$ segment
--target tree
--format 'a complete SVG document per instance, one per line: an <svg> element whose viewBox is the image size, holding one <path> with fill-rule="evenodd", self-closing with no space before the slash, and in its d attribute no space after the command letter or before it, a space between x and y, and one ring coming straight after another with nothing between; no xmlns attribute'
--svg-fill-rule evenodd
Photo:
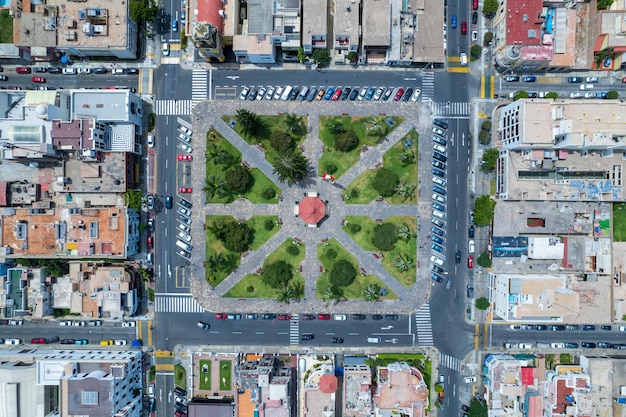
<svg viewBox="0 0 626 417"><path fill-rule="evenodd" d="M372 116L369 121L365 123L366 131L368 135L376 135L381 136L385 134L387 130L387 125L385 116Z"/></svg>
<svg viewBox="0 0 626 417"><path fill-rule="evenodd" d="M405 165L407 165L415 163L416 157L415 153L412 149L408 148L405 147L401 153L399 154L399 158L401 162Z"/></svg>
<svg viewBox="0 0 626 417"><path fill-rule="evenodd" d="M153 0L129 0L129 8L130 18L134 21L139 25L145 22L150 22L155 20L158 14L158 8Z"/></svg>
<svg viewBox="0 0 626 417"><path fill-rule="evenodd" d="M225 181L223 181L221 177L217 176L210 176L205 179L205 185L202 190L207 193L207 199L209 200L213 199L217 195L220 199L226 195L226 187L227 185Z"/></svg>
<svg viewBox="0 0 626 417"><path fill-rule="evenodd" d="M226 264L226 260L222 254L212 254L206 258L205 264L205 268L209 271L209 273L213 274L219 271L223 271L227 269L228 265Z"/></svg>
<svg viewBox="0 0 626 417"><path fill-rule="evenodd" d="M483 154L482 161L482 165L481 169L484 171L490 171L494 169L496 165L497 160L499 156L499 151L495 148L488 148Z"/></svg>
<svg viewBox="0 0 626 417"><path fill-rule="evenodd" d="M488 145L491 141L491 136L489 131L485 130L481 130L479 134L479 143L483 145Z"/></svg>
<svg viewBox="0 0 626 417"><path fill-rule="evenodd" d="M302 121L301 117L294 113L287 113L285 116L285 121L287 132L290 132L296 134L301 131L301 121Z"/></svg>
<svg viewBox="0 0 626 417"><path fill-rule="evenodd" d="M597 5L597 9L598 11L603 10L609 10L612 5L614 1L615 0L598 0Z"/></svg>
<svg viewBox="0 0 626 417"><path fill-rule="evenodd" d="M290 283L290 287L292 291L292 299L297 300L301 300L304 296L304 290L305 292L304 284L302 281L298 280L292 280Z"/></svg>
<svg viewBox="0 0 626 417"><path fill-rule="evenodd" d="M354 51L350 51L347 56L347 58L350 62L351 63L356 63L358 60L358 53Z"/></svg>
<svg viewBox="0 0 626 417"><path fill-rule="evenodd" d="M338 117L330 117L326 122L326 127L333 135L337 135L346 131L340 118Z"/></svg>
<svg viewBox="0 0 626 417"><path fill-rule="evenodd" d="M313 51L312 58L317 65L321 68L326 67L330 64L330 60L331 60L328 50L324 49L315 49L315 51Z"/></svg>
<svg viewBox="0 0 626 417"><path fill-rule="evenodd" d="M492 261L488 253L484 252L477 258L476 262L478 265L484 268L488 268L492 266Z"/></svg>
<svg viewBox="0 0 626 417"><path fill-rule="evenodd" d="M608 99L617 99L619 95L620 94L616 91L612 90L610 91L608 91L607 94L605 98Z"/></svg>
<svg viewBox="0 0 626 417"><path fill-rule="evenodd" d="M491 200L489 195L484 195L477 198L475 204L475 213L474 218L476 225L481 226L486 226L490 224L493 219L494 211L496 205L495 201Z"/></svg>
<svg viewBox="0 0 626 417"><path fill-rule="evenodd" d="M409 200L415 197L415 192L416 188L417 187L412 184L409 183L405 184L399 184L397 188L397 192L402 196L404 197L403 201Z"/></svg>
<svg viewBox="0 0 626 417"><path fill-rule="evenodd" d="M242 108L236 111L236 119L240 126L243 135L248 137L252 137L257 135L261 129L263 125L261 120L258 115L252 112Z"/></svg>
<svg viewBox="0 0 626 417"><path fill-rule="evenodd" d="M374 230L371 242L377 248L382 251L389 251L393 250L396 243L398 239L398 235L396 227L391 223L384 223L374 228Z"/></svg>
<svg viewBox="0 0 626 417"><path fill-rule="evenodd" d="M293 290L289 287L284 287L278 291L276 302L282 303L289 304L292 299L293 295Z"/></svg>
<svg viewBox="0 0 626 417"><path fill-rule="evenodd" d="M470 60L473 61L477 60L480 57L482 53L482 49L480 45L476 45L475 43L470 49Z"/></svg>
<svg viewBox="0 0 626 417"><path fill-rule="evenodd" d="M275 289L280 289L287 288L288 285L293 276L293 266L285 261L280 260L273 263L264 265L262 277L264 283Z"/></svg>
<svg viewBox="0 0 626 417"><path fill-rule="evenodd" d="M484 130L490 131L492 127L492 122L489 120L484 120L481 125L481 129Z"/></svg>
<svg viewBox="0 0 626 417"><path fill-rule="evenodd" d="M291 135L285 132L278 130L272 132L270 139L270 146L278 152L281 153L291 151L295 148L295 141Z"/></svg>
<svg viewBox="0 0 626 417"><path fill-rule="evenodd" d="M556 92L548 92L547 94L546 92L545 98L556 99L558 98L558 93Z"/></svg>
<svg viewBox="0 0 626 417"><path fill-rule="evenodd" d="M514 93L513 100L515 101L520 99L524 99L528 98L528 92L523 90L519 90Z"/></svg>
<svg viewBox="0 0 626 417"><path fill-rule="evenodd" d="M349 152L355 149L359 142L357 135L352 131L348 131L340 134L335 137L335 147L338 151L345 152Z"/></svg>
<svg viewBox="0 0 626 417"><path fill-rule="evenodd" d="M498 9L498 0L485 0L483 4L483 7L482 11L483 15L487 18L491 18L494 17Z"/></svg>
<svg viewBox="0 0 626 417"><path fill-rule="evenodd" d="M226 249L236 252L244 252L248 249L253 237L253 231L244 223L238 223L234 221L226 221L215 231L216 236L223 244Z"/></svg>
<svg viewBox="0 0 626 417"><path fill-rule="evenodd" d="M304 63L307 61L307 57L305 53L304 54L304 50L301 46L299 49L298 47L298 54L297 56L300 63Z"/></svg>
<svg viewBox="0 0 626 417"><path fill-rule="evenodd" d="M237 165L227 171L226 176L226 182L228 186L233 192L241 194L246 192L249 190L252 180L252 176L247 168L241 165Z"/></svg>
<svg viewBox="0 0 626 417"><path fill-rule="evenodd" d="M484 37L483 41L485 45L487 45L492 42L493 38L493 33L491 32L486 32L484 36Z"/></svg>
<svg viewBox="0 0 626 417"><path fill-rule="evenodd" d="M398 271L403 272L405 272L409 270L414 264L412 259L406 254L398 254L395 261L394 265Z"/></svg>
<svg viewBox="0 0 626 417"><path fill-rule="evenodd" d="M403 224L398 228L397 232L399 238L405 241L411 240L409 239L417 235L412 231L411 230L407 224Z"/></svg>
<svg viewBox="0 0 626 417"><path fill-rule="evenodd" d="M364 289L364 297L365 301L372 302L373 302L377 301L380 297L380 291L381 287L377 284L374 283L369 285Z"/></svg>
<svg viewBox="0 0 626 417"><path fill-rule="evenodd" d="M184 28L183 28L180 33L180 36L181 50L185 51L188 45L188 37L186 36L186 32Z"/></svg>
<svg viewBox="0 0 626 417"><path fill-rule="evenodd" d="M342 287L349 286L353 282L356 277L357 272L354 266L348 260L342 259L334 263L330 273L330 278L329 280L332 285L336 287Z"/></svg>
<svg viewBox="0 0 626 417"><path fill-rule="evenodd" d="M127 189L127 190L123 195L124 200L127 207L133 209L137 210L141 210L141 208L144 203L144 199L143 192L140 190Z"/></svg>
<svg viewBox="0 0 626 417"><path fill-rule="evenodd" d="M400 180L398 176L392 171L386 168L382 167L376 173L372 181L372 185L374 189L378 192L380 196L385 197L392 196L395 192Z"/></svg>
<svg viewBox="0 0 626 417"><path fill-rule="evenodd" d="M274 173L277 174L280 182L286 182L284 181L295 183L305 178L308 173L308 161L301 152L292 152L290 153L280 154L275 160L273 164L274 166Z"/></svg>
<svg viewBox="0 0 626 417"><path fill-rule="evenodd" d="M482 310L486 310L489 308L490 304L489 300L487 298L483 297L477 299L475 305L477 309Z"/></svg>

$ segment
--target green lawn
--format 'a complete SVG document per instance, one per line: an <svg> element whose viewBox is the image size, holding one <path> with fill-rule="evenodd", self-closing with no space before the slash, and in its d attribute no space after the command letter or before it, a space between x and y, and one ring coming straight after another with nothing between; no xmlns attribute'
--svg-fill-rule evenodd
<svg viewBox="0 0 626 417"><path fill-rule="evenodd" d="M205 155L207 183L223 183L219 186L214 188L215 192L206 191L205 198L207 203L230 203L241 197L246 198L255 204L266 203L277 203L280 190L270 179L257 168L249 169L252 176L252 183L248 191L241 195L230 192L223 184L225 180L226 172L235 164L241 164L241 153L229 142L214 129L207 131L207 151ZM220 163L220 151L224 151L231 155L232 157L229 163ZM263 191L269 188L273 189L275 197L269 199L263 198Z"/></svg>
<svg viewBox="0 0 626 417"><path fill-rule="evenodd" d="M416 280L416 271L417 242L416 238L417 230L417 219L414 217L390 217L385 220L385 223L391 222L398 228L403 225L407 225L412 233L408 241L400 239L395 243L394 249L388 252L382 252L384 258L382 263L383 267L403 285L407 288L411 288ZM376 221L368 217L362 216L347 216L346 220L349 224L344 224L343 229L347 233L366 251L371 251L380 252L371 242L374 230L377 225ZM412 260L414 265L404 272L400 272L394 265L399 254L405 255ZM361 226L361 230L356 233L352 233L349 226L351 224L357 224Z"/></svg>
<svg viewBox="0 0 626 417"><path fill-rule="evenodd" d="M384 154L383 159L383 166L392 171L400 178L400 183L409 186L416 187L418 166L417 163L417 146L418 134L415 130L411 130L405 137ZM347 188L344 193L346 203L359 204L368 204L379 197L378 192L371 186L371 182L376 174L377 170L366 170L352 183ZM414 191L413 195L408 194L404 195L398 192L384 200L391 204L417 204L417 193ZM406 150L413 152L412 164L403 162L402 156ZM406 148L403 142L407 139L411 139L413 143L412 147Z"/></svg>
<svg viewBox="0 0 626 417"><path fill-rule="evenodd" d="M251 273L247 275L231 288L224 296L234 298L277 298L279 291L264 283L262 279L262 274ZM297 256L293 256L287 252L287 247L293 245L293 239L289 238L265 259L264 265L275 262L279 260L283 260L291 264L295 270L291 282L293 284L304 285L304 280L298 269L304 259L305 253L305 247L301 243L299 246L300 251Z"/></svg>
<svg viewBox="0 0 626 417"><path fill-rule="evenodd" d="M621 242L626 241L626 204L622 203L613 203L613 240Z"/></svg>
<svg viewBox="0 0 626 417"><path fill-rule="evenodd" d="M200 390L211 390L211 360L199 360L199 386Z"/></svg>
<svg viewBox="0 0 626 417"><path fill-rule="evenodd" d="M318 171L322 173L327 171L327 167L331 164L336 166L337 170L332 174L335 178L339 178L360 159L360 154L363 146L374 146L379 143L381 139L395 129L398 125L404 121L404 117L392 116L385 116L384 119L393 119L395 123L391 126L384 122L385 129L381 134L367 134L367 125L372 119L380 116L320 116L319 121L319 139L324 143L324 152L318 162ZM335 142L335 138L333 134L328 128L328 122L332 119L337 119L346 131L353 131L359 139L359 142L355 149L349 152L341 152L334 149Z"/></svg>
<svg viewBox="0 0 626 417"><path fill-rule="evenodd" d="M380 299L395 299L399 298L374 275L361 275L357 259L338 242L334 238L325 243L319 243L317 247L317 255L325 271L318 277L316 285L316 297L322 299L324 290L330 285L330 272L335 262L342 259L346 259L354 266L358 273L353 283L346 287L342 288L345 299L364 299L364 290L371 284L377 284L380 288L387 288L388 294ZM337 254L336 258L332 259L326 255L329 249L333 249Z"/></svg>
<svg viewBox="0 0 626 417"><path fill-rule="evenodd" d="M13 18L9 14L9 9L0 10L0 43L6 43L13 44Z"/></svg>
<svg viewBox="0 0 626 417"><path fill-rule="evenodd" d="M175 379L174 381L176 386L178 386L182 388L182 389L186 389L187 385L186 384L186 371L184 367L180 365L175 365L174 367Z"/></svg>
<svg viewBox="0 0 626 417"><path fill-rule="evenodd" d="M220 366L220 390L231 390L231 361L227 360L222 360L219 362Z"/></svg>
<svg viewBox="0 0 626 417"><path fill-rule="evenodd" d="M235 219L231 216L206 216L205 224L206 226L206 249L205 260L212 256L222 254L226 260L224 269L209 269L209 264L205 261L206 273L206 277L207 281L212 287L216 286L228 276L233 270L239 266L241 258L241 254L227 250L222 243L222 242L215 238L209 230L210 226L214 222L218 223ZM253 230L253 239L250 245L250 250L255 250L259 248L281 229L276 216L254 216L244 222ZM267 219L273 220L275 225L271 232L265 229L264 224Z"/></svg>

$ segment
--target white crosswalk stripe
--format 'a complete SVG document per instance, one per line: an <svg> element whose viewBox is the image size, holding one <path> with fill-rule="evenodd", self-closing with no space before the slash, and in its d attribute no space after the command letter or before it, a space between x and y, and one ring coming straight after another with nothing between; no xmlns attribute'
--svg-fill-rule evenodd
<svg viewBox="0 0 626 417"><path fill-rule="evenodd" d="M422 78L422 100L427 99L434 99L434 72L424 72Z"/></svg>
<svg viewBox="0 0 626 417"><path fill-rule="evenodd" d="M196 104L207 99L207 82L208 78L206 70L202 70L194 69L192 72L192 93L191 95L193 104Z"/></svg>
<svg viewBox="0 0 626 417"><path fill-rule="evenodd" d="M461 369L461 360L457 358L444 354L440 354L439 362L439 366L442 366L453 370L460 371Z"/></svg>
<svg viewBox="0 0 626 417"><path fill-rule="evenodd" d="M415 315L415 319L417 335L417 341L419 346L433 346L433 339L431 319L431 315L429 303L425 303L419 311Z"/></svg>
<svg viewBox="0 0 626 417"><path fill-rule="evenodd" d="M469 103L465 102L431 102L431 107L434 115L437 116L444 115L448 115L467 116L469 113Z"/></svg>
<svg viewBox="0 0 626 417"><path fill-rule="evenodd" d="M162 313L203 313L207 311L194 300L190 294L182 294L178 295L168 294L155 294L155 312Z"/></svg>
<svg viewBox="0 0 626 417"><path fill-rule="evenodd" d="M299 321L299 316L297 315L293 315L290 320L290 345L294 346L299 345L300 340Z"/></svg>
<svg viewBox="0 0 626 417"><path fill-rule="evenodd" d="M192 106L192 100L156 100L155 107L155 113L158 115L190 115Z"/></svg>

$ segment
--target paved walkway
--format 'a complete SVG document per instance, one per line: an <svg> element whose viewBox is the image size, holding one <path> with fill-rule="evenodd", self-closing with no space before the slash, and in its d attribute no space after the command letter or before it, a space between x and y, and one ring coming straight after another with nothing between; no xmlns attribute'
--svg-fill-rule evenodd
<svg viewBox="0 0 626 417"><path fill-rule="evenodd" d="M379 313L416 311L427 300L430 289L428 268L418 265L428 265L429 251L417 251L418 271L417 283L409 291L389 274L373 253L364 250L341 229L343 219L350 214L384 219L393 216L416 216L422 211L430 217L430 201L417 205L391 205L385 202L374 202L365 205L345 204L341 197L342 190L367 169L374 169L382 160L383 155L412 129L429 132L431 116L429 103L420 103L304 102L265 102L230 101L226 102L202 102L193 111L194 147L198 162L206 149L203 132L213 127L242 152L242 160L257 168L282 189L282 199L276 204L253 204L242 198L231 204L204 204L204 192L195 193L192 198L194 204L193 227L194 248L191 261L192 267L191 295L209 311L240 311L271 312L286 310L302 313L314 313L331 310L338 313L363 312ZM280 183L261 149L244 141L219 117L223 114L234 114L238 108L245 108L259 114L277 114L283 111L308 115L308 134L302 146L305 156L311 161L312 171L308 178L300 184L292 185ZM382 107L394 108L390 115L404 116L405 120L379 145L362 152L360 161L333 184L321 179L317 170L317 162L323 151L322 143L318 138L319 116L346 113L355 116L378 115ZM248 253L242 258L240 266L214 289L205 282L205 270L201 267L206 253L204 222L206 215L231 215L235 218L249 218L253 215L278 215L282 223L282 229L259 249ZM357 258L360 268L376 276L397 295L400 299L373 303L360 300L349 300L329 307L320 299L316 298L316 281L320 274L320 263L317 257L317 243L333 237ZM305 284L305 299L286 306L269 299L243 299L222 298L240 279L262 267L264 260L286 240L298 238L305 248L305 258L301 265ZM318 192L321 199L329 201L330 215L316 228L305 227L302 220L293 213L294 204L303 198L304 194L312 191ZM192 164L192 187L202 190L206 176L204 163ZM430 135L426 133L422 148L430 154ZM419 170L429 174L430 164L419 164ZM418 233L421 247L428 240L424 233ZM417 187L420 193L429 191L429 184Z"/></svg>

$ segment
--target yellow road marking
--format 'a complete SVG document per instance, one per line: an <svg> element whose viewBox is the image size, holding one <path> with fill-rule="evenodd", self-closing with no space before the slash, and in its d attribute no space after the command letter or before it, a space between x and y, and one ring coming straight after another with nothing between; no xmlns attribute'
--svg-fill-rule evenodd
<svg viewBox="0 0 626 417"><path fill-rule="evenodd" d="M149 72L148 87L148 93L151 94L152 94L153 82L153 69L151 68L149 68Z"/></svg>
<svg viewBox="0 0 626 417"><path fill-rule="evenodd" d="M488 348L488 339L489 341L488 335L489 329L489 325L488 323L484 323L483 338L483 342L484 348Z"/></svg>
<svg viewBox="0 0 626 417"><path fill-rule="evenodd" d="M142 321L138 319L137 323L137 336L140 340L141 338Z"/></svg>
<svg viewBox="0 0 626 417"><path fill-rule="evenodd" d="M482 112L478 112L477 115L479 118L483 118L484 119L488 118L488 115Z"/></svg>
<svg viewBox="0 0 626 417"><path fill-rule="evenodd" d="M448 56L448 61L451 62L460 62L460 56Z"/></svg>
<svg viewBox="0 0 626 417"><path fill-rule="evenodd" d="M148 346L153 346L152 341L152 322L150 319L148 322Z"/></svg>
<svg viewBox="0 0 626 417"><path fill-rule="evenodd" d="M479 324L477 323L475 323L474 343L474 350L478 350L479 342Z"/></svg>
<svg viewBox="0 0 626 417"><path fill-rule="evenodd" d="M165 351L159 350L155 352L155 356L158 357L171 357L173 356L173 352L169 351Z"/></svg>
<svg viewBox="0 0 626 417"><path fill-rule="evenodd" d="M170 50L180 50L181 48L181 47L180 43L170 43Z"/></svg>
<svg viewBox="0 0 626 417"><path fill-rule="evenodd" d="M155 364L155 367L156 371L174 371L174 365L172 364Z"/></svg>
<svg viewBox="0 0 626 417"><path fill-rule="evenodd" d="M448 72L463 73L469 73L469 68L467 67L448 67Z"/></svg>
<svg viewBox="0 0 626 417"><path fill-rule="evenodd" d="M140 94L142 94L143 84L142 79L143 69L141 68L140 67L139 72L138 81L139 79L137 93Z"/></svg>

